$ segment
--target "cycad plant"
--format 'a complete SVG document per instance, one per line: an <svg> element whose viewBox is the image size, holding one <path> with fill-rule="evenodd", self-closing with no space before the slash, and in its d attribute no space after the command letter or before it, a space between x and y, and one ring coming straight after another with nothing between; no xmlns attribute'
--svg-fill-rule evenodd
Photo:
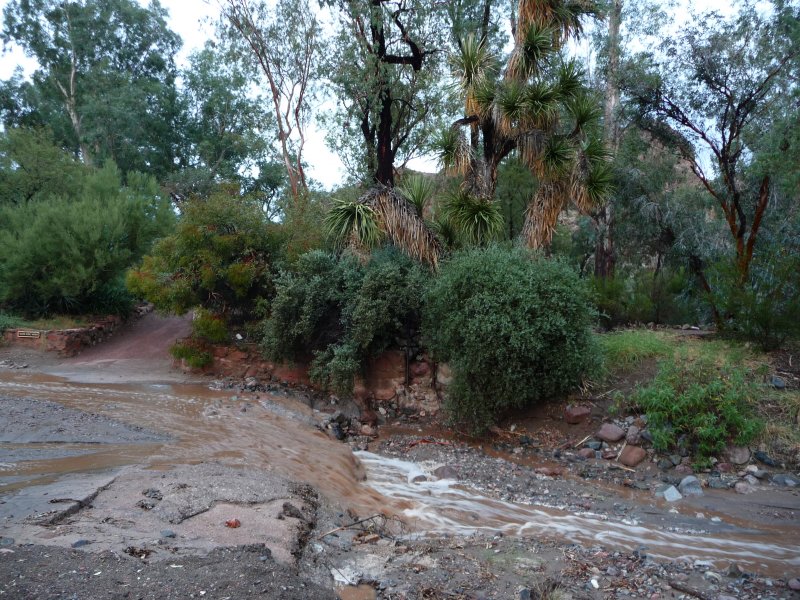
<svg viewBox="0 0 800 600"><path fill-rule="evenodd" d="M491 206L494 200L500 161L515 151L539 182L527 208L522 237L527 246L535 248L549 245L560 213L572 201L581 210L586 212L599 205L610 191L611 177L608 152L600 140L598 124L602 112L600 102L584 87L581 71L574 61L565 60L562 51L564 44L582 33L582 18L597 15L597 6L590 0L519 0L514 50L503 69L491 53L485 40L470 36L461 42L459 51L450 61L464 98L465 116L442 133L437 143L441 162L445 168L464 177L463 192L472 199L470 206Z"/></svg>

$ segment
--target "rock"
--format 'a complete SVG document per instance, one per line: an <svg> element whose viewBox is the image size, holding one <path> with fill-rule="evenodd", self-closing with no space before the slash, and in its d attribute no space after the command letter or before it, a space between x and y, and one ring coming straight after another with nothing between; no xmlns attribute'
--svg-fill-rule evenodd
<svg viewBox="0 0 800 600"><path fill-rule="evenodd" d="M669 460L672 462L673 466L677 466L681 464L682 460L681 456L677 454L674 454L669 456Z"/></svg>
<svg viewBox="0 0 800 600"><path fill-rule="evenodd" d="M72 549L73 548L80 548L89 545L91 542L85 539L79 539L71 544Z"/></svg>
<svg viewBox="0 0 800 600"><path fill-rule="evenodd" d="M641 438L649 443L653 443L653 438L652 434L649 429L643 429L640 433Z"/></svg>
<svg viewBox="0 0 800 600"><path fill-rule="evenodd" d="M363 424L360 429L361 435L370 436L376 435L375 434L375 430L372 426L367 424Z"/></svg>
<svg viewBox="0 0 800 600"><path fill-rule="evenodd" d="M678 489L673 486L669 486L656 494L663 497L666 501L670 502L674 502L682 499L682 496Z"/></svg>
<svg viewBox="0 0 800 600"><path fill-rule="evenodd" d="M142 493L145 497L160 501L163 497L162 493L158 489L150 488L143 491Z"/></svg>
<svg viewBox="0 0 800 600"><path fill-rule="evenodd" d="M604 441L612 443L621 440L625 435L625 431L617 425L610 423L604 423L594 436Z"/></svg>
<svg viewBox="0 0 800 600"><path fill-rule="evenodd" d="M633 425L628 428L625 439L627 444L632 445L638 445L641 440L641 432L640 428L635 425Z"/></svg>
<svg viewBox="0 0 800 600"><path fill-rule="evenodd" d="M692 475L683 478L678 487L679 491L686 496L702 496L703 494L702 485L698 478Z"/></svg>
<svg viewBox="0 0 800 600"><path fill-rule="evenodd" d="M161 538L176 538L176 534L174 531L167 529L160 531Z"/></svg>
<svg viewBox="0 0 800 600"><path fill-rule="evenodd" d="M782 378L778 376L772 376L771 380L770 382L773 388L780 390L784 390L786 387L786 381Z"/></svg>
<svg viewBox="0 0 800 600"><path fill-rule="evenodd" d="M616 458L618 453L614 450L606 450L602 452L602 458L606 460L612 460Z"/></svg>
<svg viewBox="0 0 800 600"><path fill-rule="evenodd" d="M328 426L329 431L331 436L336 440L341 441L345 439L345 434L340 424L336 422L331 422Z"/></svg>
<svg viewBox="0 0 800 600"><path fill-rule="evenodd" d="M692 475L694 472L691 466L682 464L675 467L675 473L682 475Z"/></svg>
<svg viewBox="0 0 800 600"><path fill-rule="evenodd" d="M731 563L728 568L726 573L727 577L734 578L741 578L744 574L740 567L735 563Z"/></svg>
<svg viewBox="0 0 800 600"><path fill-rule="evenodd" d="M747 447L732 446L728 448L726 453L727 461L735 465L742 465L748 463L750 459L750 451Z"/></svg>
<svg viewBox="0 0 800 600"><path fill-rule="evenodd" d="M433 475L439 479L443 479L458 480L459 476L458 472L455 468L451 466L446 465L437 468L433 471Z"/></svg>
<svg viewBox="0 0 800 600"><path fill-rule="evenodd" d="M800 591L800 579L796 578L795 578L788 580L788 587L792 590L796 591Z"/></svg>
<svg viewBox="0 0 800 600"><path fill-rule="evenodd" d="M595 457L595 450L594 450L590 448L581 448L583 449L579 450L577 454L581 457L585 459L590 459Z"/></svg>
<svg viewBox="0 0 800 600"><path fill-rule="evenodd" d="M721 583L722 579L721 575L713 571L707 571L704 573L704 577L708 580L718 584L719 583Z"/></svg>
<svg viewBox="0 0 800 600"><path fill-rule="evenodd" d="M411 484L412 483L417 483L424 482L428 481L428 478L423 474L418 474L414 476L410 479Z"/></svg>
<svg viewBox="0 0 800 600"><path fill-rule="evenodd" d="M759 480L755 477L752 475L748 474L743 478L745 482L754 487L759 485Z"/></svg>
<svg viewBox="0 0 800 600"><path fill-rule="evenodd" d="M753 453L753 457L758 461L768 466L772 467L776 467L777 463L765 453L761 451L757 451Z"/></svg>
<svg viewBox="0 0 800 600"><path fill-rule="evenodd" d="M635 467L643 461L647 457L647 453L643 448L635 446L629 445L624 448L619 457L619 462L624 465L630 467Z"/></svg>
<svg viewBox="0 0 800 600"><path fill-rule="evenodd" d="M563 474L563 469L556 467L539 467L535 469L535 473L539 474L552 477L559 476Z"/></svg>
<svg viewBox="0 0 800 600"><path fill-rule="evenodd" d="M599 451L602 447L602 442L596 441L590 441L586 443L586 447L594 451Z"/></svg>
<svg viewBox="0 0 800 600"><path fill-rule="evenodd" d="M564 420L569 424L578 424L586 420L591 415L591 408L584 405L569 404L565 407L564 414Z"/></svg>
<svg viewBox="0 0 800 600"><path fill-rule="evenodd" d="M760 480L770 479L770 474L768 471L761 469L757 469L751 473L753 477L754 477Z"/></svg>
<svg viewBox="0 0 800 600"><path fill-rule="evenodd" d="M772 482L777 485L787 487L797 487L800 483L800 479L791 475L785 474L779 474L772 477Z"/></svg>
<svg viewBox="0 0 800 600"><path fill-rule="evenodd" d="M531 600L531 597L532 598L530 589L524 588L523 588L518 591L518 595L517 596L518 600Z"/></svg>
<svg viewBox="0 0 800 600"><path fill-rule="evenodd" d="M659 460L657 464L658 468L665 471L671 469L673 466L672 461L668 459L663 458Z"/></svg>
<svg viewBox="0 0 800 600"><path fill-rule="evenodd" d="M730 463L724 462L720 462L715 465L715 469L721 473L730 473L734 471L734 466Z"/></svg>
<svg viewBox="0 0 800 600"><path fill-rule="evenodd" d="M734 488L737 493L742 494L747 494L751 493L755 491L751 485L744 481L740 481L735 484Z"/></svg>
<svg viewBox="0 0 800 600"><path fill-rule="evenodd" d="M717 477L713 477L708 480L709 487L713 489L727 489L729 486L721 478Z"/></svg>

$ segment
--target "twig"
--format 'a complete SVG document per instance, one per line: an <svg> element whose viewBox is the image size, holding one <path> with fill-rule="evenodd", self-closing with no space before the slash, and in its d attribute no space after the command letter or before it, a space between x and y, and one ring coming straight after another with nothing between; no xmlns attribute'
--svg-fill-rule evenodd
<svg viewBox="0 0 800 600"><path fill-rule="evenodd" d="M585 438L573 446L573 448L577 448L580 446L592 437L591 435L587 435Z"/></svg>
<svg viewBox="0 0 800 600"><path fill-rule="evenodd" d="M683 583L676 580L669 580L668 582L671 587L679 591L690 595L700 599L701 600L713 600L711 596L701 591L691 587Z"/></svg>
<svg viewBox="0 0 800 600"><path fill-rule="evenodd" d="M377 514L354 522L348 525L342 526L329 531L317 537L316 539L319 540L329 535L345 530L349 529L356 526L364 523L368 521L380 518L387 518L382 514Z"/></svg>
<svg viewBox="0 0 800 600"><path fill-rule="evenodd" d="M625 448L627 444L627 439L623 444L623 445L619 452L618 453L616 458L615 461L618 462L621 455Z"/></svg>

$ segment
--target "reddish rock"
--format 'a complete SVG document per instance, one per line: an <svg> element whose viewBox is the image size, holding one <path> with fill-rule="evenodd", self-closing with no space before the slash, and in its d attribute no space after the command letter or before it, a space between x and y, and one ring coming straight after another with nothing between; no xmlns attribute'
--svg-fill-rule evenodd
<svg viewBox="0 0 800 600"><path fill-rule="evenodd" d="M591 413L590 407L583 405L568 404L564 411L564 420L569 424L578 424L586 420Z"/></svg>
<svg viewBox="0 0 800 600"><path fill-rule="evenodd" d="M594 436L601 440L610 443L619 442L625 435L625 431L617 425L610 423L604 423Z"/></svg>
<svg viewBox="0 0 800 600"><path fill-rule="evenodd" d="M302 366L276 365L272 376L279 381L288 383L289 384L308 384L309 380L307 368Z"/></svg>
<svg viewBox="0 0 800 600"><path fill-rule="evenodd" d="M676 474L688 475L692 475L694 472L690 465L681 464L676 466L674 470Z"/></svg>
<svg viewBox="0 0 800 600"><path fill-rule="evenodd" d="M595 450L594 450L590 448L582 448L582 449L578 451L578 456L580 456L586 459L590 459L595 457Z"/></svg>
<svg viewBox="0 0 800 600"><path fill-rule="evenodd" d="M539 467L535 469L535 473L539 474L552 477L561 476L565 470L563 468L555 467Z"/></svg>
<svg viewBox="0 0 800 600"><path fill-rule="evenodd" d="M618 454L616 450L604 450L602 454L603 459L610 460L612 460L616 458Z"/></svg>
<svg viewBox="0 0 800 600"><path fill-rule="evenodd" d="M440 479L445 479L456 480L460 479L458 472L454 467L447 465L439 467L433 471L433 475Z"/></svg>
<svg viewBox="0 0 800 600"><path fill-rule="evenodd" d="M721 462L715 465L715 469L721 473L731 473L735 470L734 466L730 463Z"/></svg>
<svg viewBox="0 0 800 600"><path fill-rule="evenodd" d="M415 377L422 377L430 373L430 365L426 362L412 362L409 368L411 374Z"/></svg>
<svg viewBox="0 0 800 600"><path fill-rule="evenodd" d="M635 467L643 461L647 456L646 451L640 447L628 445L623 450L619 457L619 462L624 465L630 467Z"/></svg>

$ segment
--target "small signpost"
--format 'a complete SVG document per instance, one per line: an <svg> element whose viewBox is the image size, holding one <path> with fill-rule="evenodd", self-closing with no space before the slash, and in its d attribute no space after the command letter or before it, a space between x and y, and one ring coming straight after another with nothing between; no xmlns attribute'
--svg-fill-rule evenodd
<svg viewBox="0 0 800 600"><path fill-rule="evenodd" d="M17 330L17 338L22 338L37 339L41 337L41 331L23 330Z"/></svg>

